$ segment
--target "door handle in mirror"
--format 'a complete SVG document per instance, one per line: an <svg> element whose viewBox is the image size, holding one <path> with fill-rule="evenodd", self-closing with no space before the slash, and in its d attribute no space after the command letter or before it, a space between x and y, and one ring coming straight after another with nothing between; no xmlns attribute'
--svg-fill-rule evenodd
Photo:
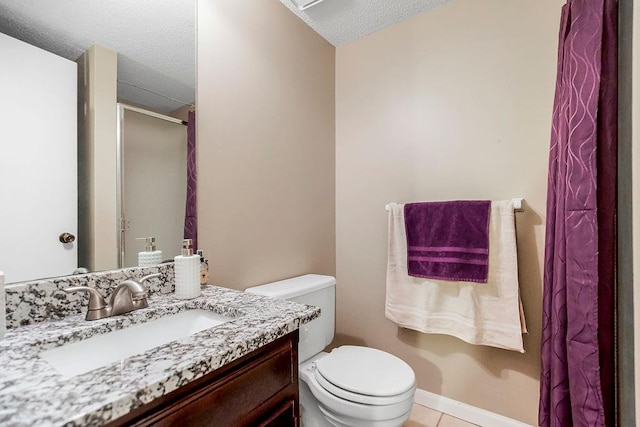
<svg viewBox="0 0 640 427"><path fill-rule="evenodd" d="M73 243L75 240L76 239L74 235L70 233L66 232L65 232L59 235L59 241L64 244L69 243Z"/></svg>

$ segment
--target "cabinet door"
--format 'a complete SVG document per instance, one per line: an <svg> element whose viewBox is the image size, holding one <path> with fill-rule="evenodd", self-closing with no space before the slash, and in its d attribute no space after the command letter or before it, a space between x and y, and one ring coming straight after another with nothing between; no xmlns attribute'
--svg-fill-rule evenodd
<svg viewBox="0 0 640 427"><path fill-rule="evenodd" d="M295 400L289 400L280 407L274 410L272 414L264 421L257 426L262 427L289 427L298 426L295 411Z"/></svg>

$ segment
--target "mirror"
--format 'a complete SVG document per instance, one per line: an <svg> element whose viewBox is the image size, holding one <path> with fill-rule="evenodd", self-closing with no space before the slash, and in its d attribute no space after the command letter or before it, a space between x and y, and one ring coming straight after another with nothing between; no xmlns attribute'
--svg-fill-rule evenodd
<svg viewBox="0 0 640 427"><path fill-rule="evenodd" d="M187 120L187 113L195 105L195 68L196 0L176 0L169 2L114 0L110 1L62 0L51 2L44 0L0 0L0 33L19 40L74 62L93 45L99 45L117 53L117 101L147 111L177 118L178 123ZM74 177L72 186L81 185L76 198L82 200L88 196L82 189L82 183L86 181L86 171L101 164L105 158L97 158L95 165L88 165L80 152L77 165L74 158L64 158L51 173L37 175L39 170L32 168L37 156L50 156L59 149L51 143L50 151L33 149L20 154L17 162L11 166L18 177L19 191L12 193L2 202L21 206L22 212L11 218L0 215L0 239L13 242L14 251L25 263L19 267L20 275L5 274L8 283L49 277L62 274L38 273L34 266L47 263L56 264L45 245L35 245L23 236L36 225L50 219L51 213L70 205L78 215L77 223L81 224L88 213L72 201L62 201L63 188L71 185L60 177L66 169L78 170L81 174ZM74 247L82 247L83 229L76 230L77 240L73 242L63 242L62 232L70 231L58 225L59 230L54 237L55 247L69 251ZM37 111L37 102L33 102L20 113L32 118L29 128L38 128L37 113L53 117L57 107L44 112ZM21 202L34 199L40 204L48 194L52 196L52 208L26 209ZM118 269L118 247L109 246L113 260L96 266L95 270ZM136 240L128 243L127 252L137 253L145 250L145 242ZM177 241L163 255L163 259L172 259L179 251L181 242ZM1 175L0 194L7 197L5 190L17 184ZM117 129L118 123L114 120L111 142L115 153L121 129ZM8 270L6 252L0 254L0 270ZM45 180L59 186L53 191L43 190L42 185ZM81 94L81 90L69 90L68 96L59 96L65 99ZM91 214L98 217L103 207L96 203ZM112 176L98 184L115 183L120 177ZM110 215L108 219L96 225L105 228L111 228ZM133 168L143 178L148 166ZM166 209L161 207L153 210L155 216L161 216ZM144 235L131 237L146 237L157 233L147 228ZM5 134L0 134L8 139L2 142L5 147L14 144ZM39 88L41 93L53 92L53 87ZM131 266L136 258L129 258L122 266ZM113 217L114 230L119 227L120 219ZM147 119L164 123L170 122L144 115ZM27 224L19 223L22 216L29 217ZM23 178L20 171L32 171ZM83 116L78 114L78 123L83 122ZM28 132L18 134L22 139ZM4 111L11 110L12 106L6 106ZM83 138L81 128L77 136ZM185 128L181 123L173 126ZM153 192L161 196L160 189ZM0 61L8 60L5 55ZM49 136L39 138L49 140ZM118 206L108 206L115 210Z"/></svg>

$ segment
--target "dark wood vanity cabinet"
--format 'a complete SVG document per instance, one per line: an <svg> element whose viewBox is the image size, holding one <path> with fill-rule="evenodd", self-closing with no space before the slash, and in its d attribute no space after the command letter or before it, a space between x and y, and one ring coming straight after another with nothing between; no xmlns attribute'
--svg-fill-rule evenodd
<svg viewBox="0 0 640 427"><path fill-rule="evenodd" d="M289 334L247 355L134 411L108 424L108 426L204 426L223 427L228 426L239 427L243 426L286 427L299 425L298 365L297 360L298 330Z"/></svg>

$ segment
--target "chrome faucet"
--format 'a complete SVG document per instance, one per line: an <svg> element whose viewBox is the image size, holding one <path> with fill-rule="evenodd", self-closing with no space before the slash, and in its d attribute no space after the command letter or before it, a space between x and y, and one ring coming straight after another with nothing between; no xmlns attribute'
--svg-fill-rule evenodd
<svg viewBox="0 0 640 427"><path fill-rule="evenodd" d="M102 296L96 289L85 286L72 287L63 289L66 293L83 292L89 292L89 302L86 320L96 320L112 316L123 314L143 308L148 307L147 297L148 293L146 288L143 284L146 280L160 276L160 273L156 273L145 276L138 281L132 279L123 281L119 284L111 295L109 305Z"/></svg>

